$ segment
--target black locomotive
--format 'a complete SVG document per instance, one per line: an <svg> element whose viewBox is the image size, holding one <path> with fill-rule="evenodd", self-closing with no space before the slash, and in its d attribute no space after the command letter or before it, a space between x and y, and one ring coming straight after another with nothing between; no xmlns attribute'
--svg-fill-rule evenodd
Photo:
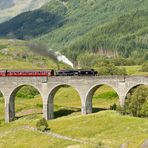
<svg viewBox="0 0 148 148"><path fill-rule="evenodd" d="M98 72L93 69L87 70L83 69L80 69L76 70L61 70L55 71L55 76L93 76L98 75Z"/></svg>

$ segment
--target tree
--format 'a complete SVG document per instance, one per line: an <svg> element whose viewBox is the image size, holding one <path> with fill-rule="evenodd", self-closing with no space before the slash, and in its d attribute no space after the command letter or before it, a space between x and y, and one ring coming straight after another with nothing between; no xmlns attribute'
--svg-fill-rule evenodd
<svg viewBox="0 0 148 148"><path fill-rule="evenodd" d="M148 62L145 62L142 66L141 71L146 72L148 72Z"/></svg>
<svg viewBox="0 0 148 148"><path fill-rule="evenodd" d="M133 91L129 93L125 102L125 103L124 107L120 108L119 109L120 112L124 114L129 114L135 117L148 117L148 87L146 86L140 86L136 88L132 90Z"/></svg>
<svg viewBox="0 0 148 148"><path fill-rule="evenodd" d="M43 119L38 120L36 124L37 130L44 132L46 129L47 131L48 125L48 124L45 118L41 118Z"/></svg>

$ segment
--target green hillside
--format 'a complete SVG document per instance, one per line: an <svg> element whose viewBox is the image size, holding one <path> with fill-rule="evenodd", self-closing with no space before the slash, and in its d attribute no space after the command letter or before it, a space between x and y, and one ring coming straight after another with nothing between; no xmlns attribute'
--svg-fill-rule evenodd
<svg viewBox="0 0 148 148"><path fill-rule="evenodd" d="M39 54L32 51L30 51L30 49L28 45L28 42L25 41L15 40L10 39L12 40L1 39L0 42L0 69L57 69L58 67L57 63L55 61L54 62L50 56L48 57L44 57L40 55ZM60 68L64 68L68 67L66 65L62 63L58 63L60 66Z"/></svg>
<svg viewBox="0 0 148 148"><path fill-rule="evenodd" d="M12 38L12 37L22 39L30 39L39 35L45 34L55 29L63 24L63 16L66 10L58 4L60 3L55 1L54 1L52 5L51 6L50 4L48 8L50 11L46 10L48 9L46 8L48 5L44 5L47 6L42 8L34 11L25 12L15 17L9 21L1 24L0 27L0 34L2 37L4 36ZM11 24L11 28L10 26Z"/></svg>
<svg viewBox="0 0 148 148"><path fill-rule="evenodd" d="M111 0L113 1L105 0L77 0L59 1L51 0L45 5L41 8L37 10L23 13L15 17L11 20L0 25L0 38L15 38L29 40L33 40L36 42L40 42L47 45L52 49L59 50L71 60L76 66L80 66L81 68L85 68L89 67L96 68L100 67L100 55L109 57L108 62L116 66L142 65L148 58L148 12L147 8L148 2L147 0L138 1L132 0ZM87 66L83 65L80 59L91 59L92 57L90 53L94 53L95 55L93 61L89 64ZM119 64L115 64L114 59L109 60L113 57L114 58L120 58L116 60L121 62ZM125 65L123 64L121 58L128 58ZM85 55L90 55L89 57L85 57ZM85 63L90 61L84 61Z"/></svg>
<svg viewBox="0 0 148 148"><path fill-rule="evenodd" d="M52 0L46 4L41 9L30 12L24 13L18 16L7 22L0 25L0 36L10 37L11 36L22 39L28 39L35 38L40 41L47 44L51 48L59 50L66 49L66 54L70 57L76 59L79 54L82 50L87 51L95 52L101 49L106 50L110 50L127 57L134 51L146 51L148 47L147 43L148 37L147 38L148 28L148 13L147 9L148 1L144 0L139 1L137 0L111 0L113 1L105 0L69 0L65 2Z"/></svg>
<svg viewBox="0 0 148 148"><path fill-rule="evenodd" d="M148 11L140 10L142 11L137 11L120 17L115 20L108 23L106 23L102 25L98 25L98 26L94 28L86 34L78 38L72 43L69 45L66 51L72 55L72 52L77 55L84 52L85 51L92 52L104 55L112 56L116 57L118 55L122 55L125 57L129 57L129 55L134 54L135 51L139 52L139 55L143 56L147 51L148 49L148 35L147 37L148 31ZM140 55L142 51L143 55Z"/></svg>

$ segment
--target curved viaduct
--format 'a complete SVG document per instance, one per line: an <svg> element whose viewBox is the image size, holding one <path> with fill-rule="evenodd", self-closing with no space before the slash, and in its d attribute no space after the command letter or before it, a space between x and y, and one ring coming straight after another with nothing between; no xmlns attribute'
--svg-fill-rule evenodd
<svg viewBox="0 0 148 148"><path fill-rule="evenodd" d="M77 91L78 92L81 99L81 110L82 114L88 114L92 113L92 98L93 94L99 86L106 84L114 89L118 95L120 104L121 105L123 106L127 94L134 86L145 84L143 85L148 85L148 77L140 76L125 76L127 77L121 76L91 76L87 77L85 76L81 77L77 77L71 76L73 77L0 77L0 90L2 93L5 99L5 121L8 122L14 120L15 116L15 96L18 90L22 87L26 85L30 85L34 87L38 90L41 95L43 103L43 116L47 119L53 119L54 117L54 96L59 88L64 85L68 85L74 87Z"/></svg>

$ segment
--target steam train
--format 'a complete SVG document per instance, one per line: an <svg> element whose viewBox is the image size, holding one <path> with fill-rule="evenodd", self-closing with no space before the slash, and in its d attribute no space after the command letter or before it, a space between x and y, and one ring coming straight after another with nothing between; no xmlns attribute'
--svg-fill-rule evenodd
<svg viewBox="0 0 148 148"><path fill-rule="evenodd" d="M18 77L18 76L22 77L25 76L23 77L30 76L28 77L35 76L94 76L98 74L98 72L92 69L88 70L81 69L75 70L56 70L50 69L52 70L0 70L0 77Z"/></svg>

